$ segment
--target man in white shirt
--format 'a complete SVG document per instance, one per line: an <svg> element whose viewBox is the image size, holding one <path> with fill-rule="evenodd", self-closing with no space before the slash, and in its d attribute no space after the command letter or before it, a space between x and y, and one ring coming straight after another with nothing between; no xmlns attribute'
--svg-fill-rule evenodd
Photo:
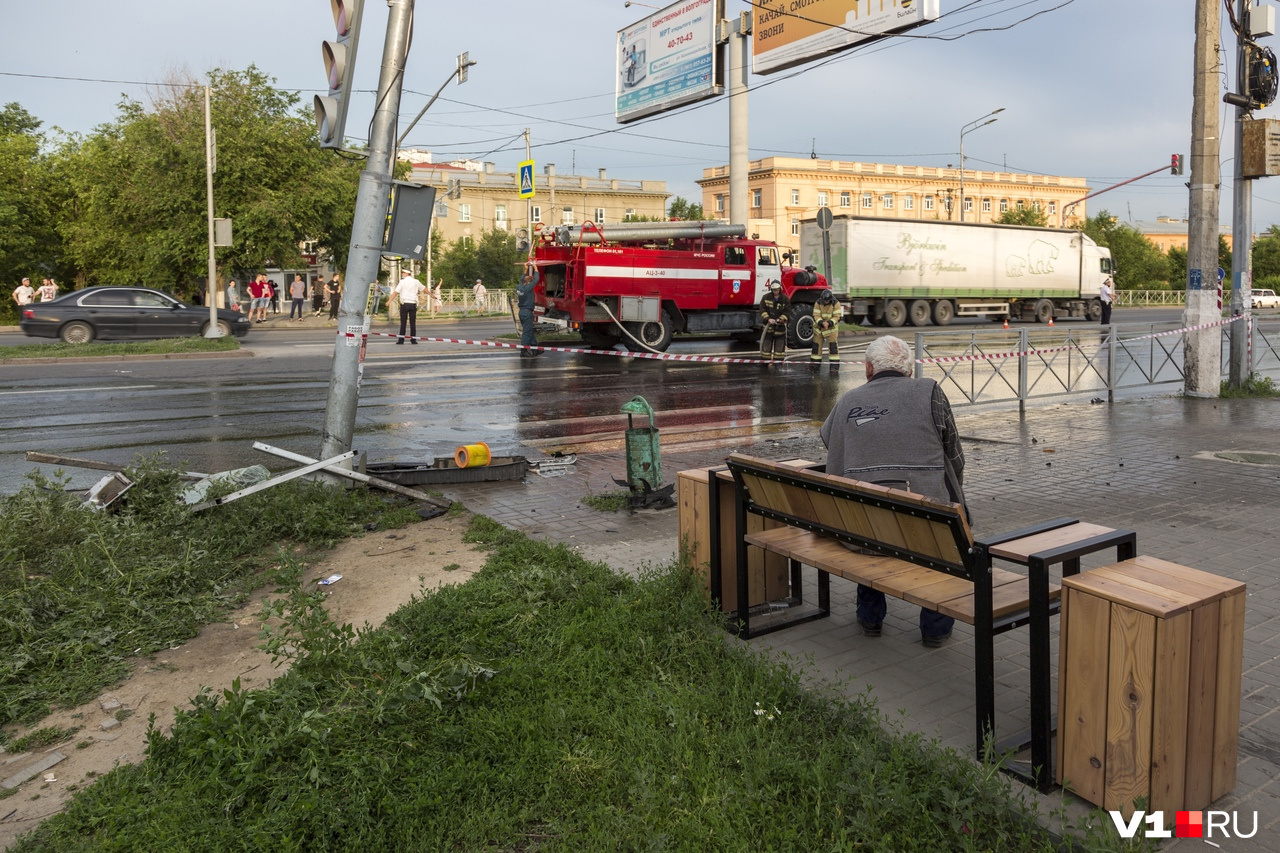
<svg viewBox="0 0 1280 853"><path fill-rule="evenodd" d="M51 278L45 278L39 290L40 299L41 303L53 301L57 297L59 288L55 281Z"/></svg>
<svg viewBox="0 0 1280 853"><path fill-rule="evenodd" d="M473 293L477 314L484 314L486 309L487 290L483 284L481 279L476 279L473 289Z"/></svg>
<svg viewBox="0 0 1280 853"><path fill-rule="evenodd" d="M395 344L403 346L406 330L406 320L409 328L410 344L418 345L416 330L416 316L419 297L427 288L419 281L407 272L392 291L391 298L398 300L400 305L400 322L399 335Z"/></svg>
<svg viewBox="0 0 1280 853"><path fill-rule="evenodd" d="M1111 321L1111 316L1114 299L1114 288L1111 277L1107 277L1099 288L1099 295L1101 303L1101 325L1110 325Z"/></svg>
<svg viewBox="0 0 1280 853"><path fill-rule="evenodd" d="M20 307L31 304L34 298L35 290L31 287L29 278L24 277L20 285L12 291L11 297L16 304Z"/></svg>

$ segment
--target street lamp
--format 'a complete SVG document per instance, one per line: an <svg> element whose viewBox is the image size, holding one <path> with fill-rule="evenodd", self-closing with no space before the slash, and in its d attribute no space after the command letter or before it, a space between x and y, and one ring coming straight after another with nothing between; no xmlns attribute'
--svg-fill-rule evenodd
<svg viewBox="0 0 1280 853"><path fill-rule="evenodd" d="M654 6L646 3L640 2L635 2L635 0L627 0L624 4L624 8L628 8L634 5L642 6L653 9L660 9L661 7Z"/></svg>
<svg viewBox="0 0 1280 853"><path fill-rule="evenodd" d="M960 221L964 222L965 203L964 188L964 138L966 134L981 127L994 123L997 119L993 117L1006 109L1001 107L979 118L965 124L962 128L960 135L960 187L959 191Z"/></svg>

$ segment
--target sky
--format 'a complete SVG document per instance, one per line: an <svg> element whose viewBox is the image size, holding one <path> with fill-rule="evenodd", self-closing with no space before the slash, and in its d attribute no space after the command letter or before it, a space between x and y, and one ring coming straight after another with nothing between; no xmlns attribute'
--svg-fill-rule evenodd
<svg viewBox="0 0 1280 853"><path fill-rule="evenodd" d="M749 157L792 156L936 166L959 164L960 130L969 123L1001 107L997 121L964 137L965 167L1085 177L1093 193L1167 164L1172 153L1190 154L1195 3L1145 0L940 0L941 18L908 33L854 48L833 59L749 79ZM623 126L613 120L615 33L655 10L621 0L474 0L470 3L418 1L400 114L404 128L450 75L462 50L476 61L465 84L450 83L404 144L431 151L437 161L466 158L494 162L498 171L513 171L524 156L523 130L528 127L538 172L553 162L558 173L667 181L669 192L699 202L702 168L728 164L728 102L724 97ZM199 78L212 68L242 69L253 63L307 104L325 83L320 44L334 32L328 0L221 0L217 4L162 0L6 2L6 50L0 57L0 103L17 102L51 129L84 134L116 118L122 96L147 102L149 86L181 70ZM1088 201L1090 215L1105 209L1124 223L1188 216L1188 174L1174 178L1167 170ZM386 2L367 0L347 137L364 137L372 115L388 11ZM1253 231L1280 222L1280 185L1263 178L1253 183ZM1230 223L1234 107L1215 103L1223 119L1221 222ZM1234 75L1235 38L1223 21L1224 90ZM730 18L749 8L747 0L724 0ZM1254 117L1277 118L1275 107L1256 112Z"/></svg>

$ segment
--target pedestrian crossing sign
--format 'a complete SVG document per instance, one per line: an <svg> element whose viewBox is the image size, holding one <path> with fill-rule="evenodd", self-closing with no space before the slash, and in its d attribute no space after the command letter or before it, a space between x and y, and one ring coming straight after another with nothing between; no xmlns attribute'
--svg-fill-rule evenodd
<svg viewBox="0 0 1280 853"><path fill-rule="evenodd" d="M519 163L519 181L520 185L519 198L531 198L535 196L534 177L534 161L530 160Z"/></svg>

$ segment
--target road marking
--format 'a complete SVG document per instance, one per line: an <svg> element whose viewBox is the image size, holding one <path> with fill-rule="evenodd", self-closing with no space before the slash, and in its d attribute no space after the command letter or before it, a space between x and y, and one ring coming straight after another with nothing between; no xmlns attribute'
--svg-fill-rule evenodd
<svg viewBox="0 0 1280 853"><path fill-rule="evenodd" d="M21 391L8 391L0 392L0 396L35 394L59 394L79 392L90 392L111 393L122 390L152 389L159 386L153 385L136 385L134 386L120 386L104 387L100 386L77 388L56 388Z"/></svg>

